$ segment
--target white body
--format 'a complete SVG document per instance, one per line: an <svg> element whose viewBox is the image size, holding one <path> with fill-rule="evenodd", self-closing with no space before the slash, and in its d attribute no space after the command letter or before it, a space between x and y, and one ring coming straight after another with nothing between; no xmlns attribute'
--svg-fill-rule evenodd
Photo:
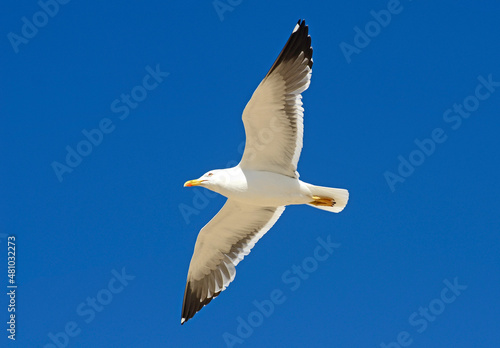
<svg viewBox="0 0 500 348"><path fill-rule="evenodd" d="M293 178L280 174L264 171L244 170L238 166L218 172L223 174L223 182L216 186L210 185L206 187L225 196L229 199L252 205L276 207L297 204L306 204L313 201L313 194L309 188L309 184L303 182L297 178Z"/></svg>

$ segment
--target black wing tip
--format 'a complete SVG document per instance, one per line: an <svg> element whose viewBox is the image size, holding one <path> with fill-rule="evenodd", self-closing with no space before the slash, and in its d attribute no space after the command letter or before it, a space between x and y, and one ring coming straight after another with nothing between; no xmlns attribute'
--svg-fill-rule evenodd
<svg viewBox="0 0 500 348"><path fill-rule="evenodd" d="M299 19L297 23L298 26L299 24L299 27L307 27L305 28L309 27L307 26L304 19Z"/></svg>
<svg viewBox="0 0 500 348"><path fill-rule="evenodd" d="M312 68L313 62L312 56L313 52L313 49L311 45L311 38L309 34L308 35L308 30L309 28L304 19L299 19L297 25L298 23L299 27L298 29L291 33L298 32L298 40L299 44L303 49L305 57L309 60L308 64L309 68Z"/></svg>
<svg viewBox="0 0 500 348"><path fill-rule="evenodd" d="M311 45L311 38L308 34L308 27L303 19L299 19L290 36L287 42L280 53L278 57L269 71L267 75L268 76L273 72L280 63L294 59L302 52L304 52L304 57L308 59L308 64L309 68L312 68L313 62L312 56L313 52L313 49Z"/></svg>
<svg viewBox="0 0 500 348"><path fill-rule="evenodd" d="M201 301L198 295L192 291L192 286L190 281L186 285L182 310L181 321L181 326L185 323L190 319L213 299L219 295L220 291L214 294L209 298L204 299L206 300Z"/></svg>

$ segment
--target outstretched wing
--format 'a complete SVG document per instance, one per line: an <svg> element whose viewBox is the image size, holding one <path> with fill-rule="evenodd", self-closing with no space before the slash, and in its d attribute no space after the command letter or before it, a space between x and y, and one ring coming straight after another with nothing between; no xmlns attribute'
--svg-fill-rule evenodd
<svg viewBox="0 0 500 348"><path fill-rule="evenodd" d="M243 119L246 135L246 143L240 166L245 169L269 171L293 177L298 177L296 170L303 143L303 113L301 93L309 87L313 63L311 41L305 21L299 21L277 59L266 76L256 89L243 112Z"/></svg>
<svg viewBox="0 0 500 348"><path fill-rule="evenodd" d="M193 317L197 312L225 289L234 278L236 272L235 267L251 250L255 244L275 223L286 207L262 207L244 204L229 200L217 214L200 232L197 238L193 255L190 263L183 303L181 324Z"/></svg>

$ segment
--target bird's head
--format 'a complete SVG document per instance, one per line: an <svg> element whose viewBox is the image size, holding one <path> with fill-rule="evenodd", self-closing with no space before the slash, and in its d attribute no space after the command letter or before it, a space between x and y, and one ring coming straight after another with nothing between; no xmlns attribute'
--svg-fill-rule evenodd
<svg viewBox="0 0 500 348"><path fill-rule="evenodd" d="M198 179L188 181L184 183L184 187L201 186L207 188L211 188L215 186L218 186L224 183L227 179L222 170L211 170L203 175Z"/></svg>

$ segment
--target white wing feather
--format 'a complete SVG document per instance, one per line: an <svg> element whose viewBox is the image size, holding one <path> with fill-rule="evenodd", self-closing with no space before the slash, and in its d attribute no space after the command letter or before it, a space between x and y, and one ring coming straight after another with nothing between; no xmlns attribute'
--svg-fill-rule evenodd
<svg viewBox="0 0 500 348"><path fill-rule="evenodd" d="M246 141L245 150L239 165L244 169L268 171L298 178L297 165L303 144L303 113L301 93L309 87L312 70L312 49L307 27L303 22L298 24L279 56L266 76L257 88L245 108L243 114L243 119L246 135Z"/></svg>

